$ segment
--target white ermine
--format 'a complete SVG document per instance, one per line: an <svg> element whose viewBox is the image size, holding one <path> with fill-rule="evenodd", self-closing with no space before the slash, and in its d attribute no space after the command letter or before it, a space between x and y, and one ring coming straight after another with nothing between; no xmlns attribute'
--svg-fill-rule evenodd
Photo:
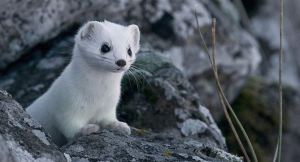
<svg viewBox="0 0 300 162"><path fill-rule="evenodd" d="M92 133L104 127L112 128L130 135L130 128L126 123L118 121L116 117L116 108L119 101L121 86L121 80L124 74L134 62L139 49L140 33L138 26L134 25L124 26L106 21L102 22L95 21L91 21L82 26L75 38L75 42L72 59L68 66L64 70L60 76L56 79L48 90L40 97L31 104L26 110L33 118L40 122L47 132L51 135L54 142L61 145L77 136Z"/></svg>

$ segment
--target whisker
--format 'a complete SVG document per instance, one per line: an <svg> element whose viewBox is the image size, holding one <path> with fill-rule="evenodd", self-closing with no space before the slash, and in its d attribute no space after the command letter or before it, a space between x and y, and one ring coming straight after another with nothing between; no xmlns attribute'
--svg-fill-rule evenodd
<svg viewBox="0 0 300 162"><path fill-rule="evenodd" d="M107 60L114 61L112 59L102 56L99 57Z"/></svg>
<svg viewBox="0 0 300 162"><path fill-rule="evenodd" d="M140 89L139 85L139 81L131 70L130 70L135 81L136 81L136 85L138 90Z"/></svg>
<svg viewBox="0 0 300 162"><path fill-rule="evenodd" d="M132 87L133 87L131 83L131 77L130 79L131 74L130 71L126 71L128 72L128 80L131 88Z"/></svg>
<svg viewBox="0 0 300 162"><path fill-rule="evenodd" d="M138 78L144 80L140 82L143 83L147 83L148 86L152 87L147 78L145 77L148 76L150 75L148 74L152 75L151 73L143 69L137 68L139 67L132 66L130 70L130 72L131 70L134 76L135 74Z"/></svg>
<svg viewBox="0 0 300 162"><path fill-rule="evenodd" d="M111 62L106 60L101 60L101 59L98 61L105 62L111 64L115 64Z"/></svg>
<svg viewBox="0 0 300 162"><path fill-rule="evenodd" d="M131 69L132 73L133 71L133 76L134 74L141 85L142 88L143 86L143 84L141 84L145 81L143 80L147 80L143 77L145 76L143 76L139 73L135 71L133 70L135 69Z"/></svg>
<svg viewBox="0 0 300 162"><path fill-rule="evenodd" d="M138 82L131 70L131 69L128 70L129 76L132 76L133 80L135 81L135 85L137 86L137 88L139 90L139 85L138 85ZM131 78L131 77L130 78Z"/></svg>
<svg viewBox="0 0 300 162"><path fill-rule="evenodd" d="M147 74L154 75L152 73L146 70L141 68L134 65L131 65L131 67L136 70L137 70L142 73Z"/></svg>

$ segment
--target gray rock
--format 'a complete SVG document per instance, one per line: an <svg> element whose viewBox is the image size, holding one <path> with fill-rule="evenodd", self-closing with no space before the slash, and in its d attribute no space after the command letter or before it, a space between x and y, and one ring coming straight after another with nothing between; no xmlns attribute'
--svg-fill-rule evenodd
<svg viewBox="0 0 300 162"><path fill-rule="evenodd" d="M198 134L194 134L195 137L202 133L204 138L210 139L203 141L223 149L225 148L225 141L219 129L207 109L200 105L199 96L193 87L177 68L176 68L165 58L146 49L142 49L138 56L137 61L134 66L140 70L131 69L131 73L127 73L123 81L122 91L123 91L118 114L120 119L125 121L136 128L150 129L156 132L164 132L170 131L179 135L184 134L181 130L181 125L187 120L199 120L204 122L207 126L205 130ZM51 69L38 68L41 62L39 58L28 59L30 63L25 62L17 68L21 70L15 70L4 77L4 79L12 78L16 81L5 88L9 91L14 94L15 98L20 101L24 106L28 105L45 91L60 73L66 64L67 60L62 64ZM43 62L47 62L46 60L52 60L60 54L54 52L65 47L60 47L62 43L57 43L49 53L43 58ZM31 76L24 83L23 78L27 76ZM50 74L55 75L52 77L46 77Z"/></svg>
<svg viewBox="0 0 300 162"><path fill-rule="evenodd" d="M53 42L49 42L46 46L49 50L47 52L43 51L43 47L37 49L32 51L30 56L26 59L21 62L17 63L11 70L7 70L5 74L1 76L0 84L0 88L6 90L12 94L16 100L22 104L25 108L35 100L39 96L46 91L52 82L58 77L62 70L67 64L71 58L71 54L73 43L73 37L66 37L62 40L57 40L56 38ZM43 52L46 55L42 55Z"/></svg>
<svg viewBox="0 0 300 162"><path fill-rule="evenodd" d="M225 147L225 141L220 131L215 122L206 108L200 105L200 101L199 96L193 87L180 71L171 64L166 58L147 50L142 50L139 54L135 67L143 70L133 70L134 76L130 75L126 75L123 81L123 92L119 109L119 119L124 120L132 126L143 129L149 129L155 132L158 132L176 134L180 137L185 136L193 136L197 139L208 145L212 145L224 149ZM138 84L134 85L135 78L138 78Z"/></svg>
<svg viewBox="0 0 300 162"><path fill-rule="evenodd" d="M277 82L278 78L279 61L280 45L280 36L279 32L280 28L279 23L279 14L280 8L279 3L272 0L266 0L262 3L253 16L251 23L251 28L254 35L260 42L262 46L263 52L263 58L259 73L261 77L262 77L270 83ZM287 1L285 11L285 31L283 48L284 48L283 80L283 83L296 89L300 89L300 77L299 54L300 48L298 44L298 41L300 37L298 30L299 30L299 25L298 25L300 21L299 17L295 16L299 13L300 3L299 1Z"/></svg>
<svg viewBox="0 0 300 162"><path fill-rule="evenodd" d="M151 42L151 46L158 50L170 58L177 68L179 68L190 81L196 89L200 96L201 103L209 107L216 118L221 115L218 98L215 86L215 81L211 69L207 55L205 54L199 38L194 13L192 12L195 8L200 16L198 17L201 30L210 51L211 49L210 22L212 17L217 17L217 33L216 62L218 66L220 75L223 79L221 81L228 99L232 101L238 93L240 88L243 86L248 77L256 71L261 60L259 46L253 36L239 26L239 15L235 8L230 1L189 1L189 3L171 3L171 12L167 12L173 18L159 27L163 31L174 31L171 37L160 35L156 36L150 33L146 33L145 40ZM175 7L180 4L183 7ZM182 26L183 32L176 29L181 29Z"/></svg>
<svg viewBox="0 0 300 162"><path fill-rule="evenodd" d="M145 31L155 27L157 33L162 34L166 33L162 31L158 31L163 19L173 19L174 16L177 25L173 28L182 36L185 36L189 30L183 21L192 19L194 18L184 13L189 12L189 8L199 4L200 8L199 15L208 14L204 10L202 3L198 1L193 1L186 3L180 0L175 3L171 3L170 1L158 1L154 0L150 1L142 1L138 0L132 1L124 0L111 1L107 0L101 1L89 0L85 1L75 0L66 0L54 1L42 0L38 2L17 1L3 0L0 8L1 22L0 35L2 38L0 44L1 54L0 69L4 68L11 63L15 61L23 55L25 51L41 42L52 38L75 23L82 23L91 18L103 20L104 19L120 22L130 21L138 23ZM205 17L202 22L207 24L210 20ZM171 13L175 15L167 16Z"/></svg>
<svg viewBox="0 0 300 162"><path fill-rule="evenodd" d="M239 26L239 15L231 1L227 0L206 1L200 0L191 0L187 1L181 0L149 0L145 1L137 0L133 1L125 0L118 0L114 1L104 0L102 1L90 0L83 1L79 0L56 0L54 1L42 0L38 2L16 1L18 0L10 1L6 0L1 3L0 12L3 18L0 21L1 26L0 31L0 35L3 38L0 43L1 54L0 61L0 69L4 69L8 65L17 60L31 48L38 44L56 36L61 32L78 23L82 24L84 22L91 19L100 20L106 19L112 21L127 24L134 23L140 26L143 37L143 41L147 43L155 49L170 57L177 67L180 68L194 85L200 96L202 103L210 107L216 115L220 112L216 106L219 102L217 98L214 86L214 79L211 74L211 69L208 61L199 42L199 37L196 30L196 23L194 13L195 8L199 21L200 26L210 49L210 35L209 31L210 23L212 16L217 17L218 22L217 33L218 38L217 55L217 63L220 70L220 75L224 77L223 83L225 91L231 101L236 95L246 79L248 75L255 71L260 61L260 54L255 39L248 33ZM58 59L47 62L41 61L42 66L37 66L40 68L49 68L50 63L60 64L61 60Z"/></svg>
<svg viewBox="0 0 300 162"><path fill-rule="evenodd" d="M62 162L67 161L64 155L51 141L46 134L42 132L43 130L39 124L31 124L35 122L30 119L29 115L27 115L19 104L11 98L11 96L5 91L0 90L0 116L1 120L0 125L0 131L1 137L0 139L1 153L0 161L7 162L13 161L20 162L43 162L50 161L48 162L56 161L60 161Z"/></svg>
<svg viewBox="0 0 300 162"><path fill-rule="evenodd" d="M273 158L278 135L279 115L278 100L278 86L275 84L271 84L261 79L255 78L257 79L252 79L248 82L232 105L237 115L243 124L255 148L259 161L271 161ZM298 138L300 135L299 122L300 111L299 107L300 101L300 93L290 87L284 86L283 89L283 130L282 157L282 161L290 162L295 161L300 158L298 151L296 151L299 145ZM233 147L238 145L230 128L225 125L228 125L224 116L220 125L227 140L227 145L232 152L240 152L239 148Z"/></svg>
<svg viewBox="0 0 300 162"><path fill-rule="evenodd" d="M217 150L214 154L224 155L226 149L225 140L207 108L200 105L199 96L187 79L183 76L182 72L172 65L168 59L147 49L142 48L134 65L138 70L132 69L133 76L126 74L122 83L123 85L122 96L120 106L118 109L118 119L128 122L131 126L139 128L143 131L152 131L164 136L170 136L177 139L174 141L184 141L190 139L189 143L192 143L196 145L208 147L213 150ZM40 57L34 57L24 62L11 72L4 76L5 80L13 77L14 82L6 87L15 94L16 98L26 105L43 93L54 79L58 76L68 61L66 59L64 63L52 68L38 68L41 61ZM67 152L74 161L84 161L91 160L94 155L90 156L90 152L84 152L87 149L82 145L73 145L68 148L74 152ZM54 52L61 48L65 48L63 44L64 40L54 45L43 59L43 62L57 57L58 53ZM184 156L178 151L178 155L187 160L210 159L193 153L184 152ZM48 140L45 141L45 137L43 133L39 131L33 131L32 134L39 139L43 145L47 145L52 142ZM107 155L107 157L98 154L96 158L109 160L118 157ZM26 119L25 121L29 126L38 127L36 123ZM136 154L145 156L143 150L133 150ZM189 121L195 121L193 127L188 126ZM31 76L25 82L21 79L29 75ZM137 141L141 140L134 136L129 138ZM75 152L83 152L85 156L73 153ZM233 156L230 153L220 159ZM41 84L40 79L43 79L42 86L38 86ZM49 74L55 75L51 77L46 76ZM152 140L145 138L147 142ZM107 142L102 144L109 146ZM175 148L180 146L174 144ZM97 136L100 140L102 137ZM93 152L101 151L100 149ZM19 92L23 89L23 93ZM159 144L155 144L155 148ZM138 80L138 83L133 82ZM166 160L174 159L172 158Z"/></svg>
<svg viewBox="0 0 300 162"><path fill-rule="evenodd" d="M1 135L0 138L0 151L1 149L0 154L0 162L16 162L14 158L10 152L8 147L5 141Z"/></svg>
<svg viewBox="0 0 300 162"><path fill-rule="evenodd" d="M63 147L64 151L71 155L72 159L77 162L100 161L156 161L160 162L169 161L193 161L234 162L241 162L242 160L237 157L227 153L220 149L204 145L204 144L196 140L190 138L180 139L170 135L163 135L142 131L144 130L133 129L131 137L115 133L107 130L103 130L81 138Z"/></svg>
<svg viewBox="0 0 300 162"><path fill-rule="evenodd" d="M205 132L206 128L207 130L207 125L203 122L199 120L191 119L189 119L183 122L181 127L181 131L183 135L188 136L198 134Z"/></svg>
<svg viewBox="0 0 300 162"><path fill-rule="evenodd" d="M282 161L298 161L300 155L295 150L300 143L297 137L299 134L299 123L300 116L299 112L300 110L299 103L300 99L299 95L300 91L300 73L299 59L300 47L298 42L300 37L299 32L299 24L300 20L299 16L300 10L300 1L286 1L285 4L284 42L283 46L284 50L283 63L283 70L282 75L284 90L284 97L283 101L284 109L284 131ZM258 74L266 83L257 83L261 86L267 87L258 95L266 97L259 99L263 101L262 103L267 103L265 109L270 111L270 108L278 108L277 101L278 101L277 94L278 96L277 88L273 85L278 82L279 56L280 50L280 32L279 19L280 5L279 1L267 0L262 1L257 1L258 6L252 16L251 21L251 28L254 35L260 42L263 52L262 62ZM275 142L272 146L266 145L267 148L259 149L261 150L265 150L265 158L271 159L273 155L273 152L269 153L270 148L274 148ZM278 111L272 109L271 113L263 113L270 116L265 123L271 123L275 120L270 117L272 117L278 120L278 116L273 116ZM271 134L276 137L277 135L277 131L266 133L264 128L264 134ZM277 130L278 129L277 125L270 128ZM260 136L261 133L256 133L256 136ZM266 98L270 98L267 102ZM268 136L266 140L270 139Z"/></svg>
<svg viewBox="0 0 300 162"><path fill-rule="evenodd" d="M217 62L226 94L231 101L238 93L248 76L256 70L261 58L256 41L251 35L239 26L239 15L235 8L229 0L206 1L200 0L192 0L188 1L180 0L156 0L142 1L138 0L132 1L125 0L110 1L106 0L102 1L89 0L85 1L76 0L72 1L68 0L52 1L42 0L38 2L6 1L1 2L0 12L4 16L0 21L0 34L5 38L0 41L0 69L10 66L6 69L0 81L0 87L8 90L19 101L26 107L35 99L45 91L65 66L70 58L74 31L70 27L76 28L76 24L81 24L88 19L104 20L104 19L125 24L135 23L141 27L144 45L150 47L151 51L142 51L136 66L145 65L142 71L134 72L135 77L127 76L124 81L122 101L119 108L119 118L138 128L148 129L158 133L174 134L178 139L192 138L206 145L225 149L225 141L221 133L207 109L200 104L208 105L215 115L219 115L221 111L217 109L218 99L215 89L215 84L207 57L204 53L199 41L199 37L196 31L196 23L193 11L195 7L201 28L210 49L211 40L209 30L212 15L218 19L217 36ZM51 41L35 47L39 43L44 42L56 36L67 28L67 36L62 35ZM44 136L39 132L34 132L46 146ZM195 127L186 127L189 121L194 121ZM165 58L153 53L153 49L158 53L167 57ZM22 61L10 64L22 57ZM133 81L138 80L138 88ZM174 67L168 60L172 62L179 70ZM79 161L86 158L77 157ZM200 127L198 122L203 122Z"/></svg>

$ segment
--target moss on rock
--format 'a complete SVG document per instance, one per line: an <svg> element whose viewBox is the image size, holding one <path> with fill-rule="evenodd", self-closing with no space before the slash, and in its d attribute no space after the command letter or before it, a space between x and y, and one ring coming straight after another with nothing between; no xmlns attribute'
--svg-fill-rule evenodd
<svg viewBox="0 0 300 162"><path fill-rule="evenodd" d="M235 100L232 105L234 110L241 121L256 151L259 161L272 161L271 157L273 156L276 146L277 135L279 122L278 95L278 90L277 85L273 84L269 84L265 82L259 78L251 78L242 90L238 97ZM228 146L231 151L242 155L235 138L224 116L220 122L219 122L227 141ZM291 94L291 90L287 87L284 88L285 98L284 96L285 105L288 106L289 101L289 97ZM287 125L286 116L284 116L284 128Z"/></svg>

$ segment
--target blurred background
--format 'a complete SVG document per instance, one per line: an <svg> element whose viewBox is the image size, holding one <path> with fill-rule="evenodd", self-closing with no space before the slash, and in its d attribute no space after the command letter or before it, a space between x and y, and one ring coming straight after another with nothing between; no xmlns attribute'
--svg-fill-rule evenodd
<svg viewBox="0 0 300 162"><path fill-rule="evenodd" d="M260 161L270 161L275 151L278 128L278 89L276 84L278 79L280 37L279 32L279 0L138 0L88 0L84 1L78 0L0 0L0 88L9 91L18 102L25 107L45 91L67 64L71 58L74 34L83 23L89 20L107 20L125 25L136 24L140 27L142 35L142 49L146 49L163 56L176 66L189 81L199 97L200 103L209 109L225 138L229 152L243 156L229 127L220 106L215 84L208 58L201 45L201 41L197 31L195 15L197 15L201 31L209 48L211 49L211 18L217 18L217 32L216 61L219 69L220 79L227 96L251 139ZM284 122L283 161L289 162L296 161L300 158L298 147L300 143L300 105L300 64L300 48L299 44L300 34L300 1L294 0L288 0L285 7L285 25L283 78L284 84ZM126 114L120 117L127 121L133 120Z"/></svg>

